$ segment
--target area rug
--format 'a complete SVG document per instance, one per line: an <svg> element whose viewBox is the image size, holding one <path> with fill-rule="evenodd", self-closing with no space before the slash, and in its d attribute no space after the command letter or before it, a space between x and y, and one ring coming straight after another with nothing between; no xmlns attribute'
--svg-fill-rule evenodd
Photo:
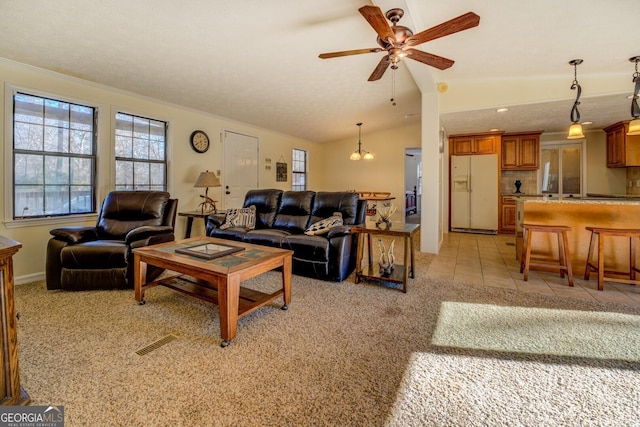
<svg viewBox="0 0 640 427"><path fill-rule="evenodd" d="M640 308L535 294L429 278L425 273L409 282L407 294L373 283L354 284L352 277L340 284L293 276L292 304L283 312L278 301L239 321L238 335L227 348L221 348L217 307L159 287L148 290L144 307L135 303L133 291L47 292L43 282L17 286L18 334L22 384L35 405L64 405L66 426L491 426L597 426L640 425ZM281 277L275 271L249 281L246 285L262 291L276 289Z"/></svg>

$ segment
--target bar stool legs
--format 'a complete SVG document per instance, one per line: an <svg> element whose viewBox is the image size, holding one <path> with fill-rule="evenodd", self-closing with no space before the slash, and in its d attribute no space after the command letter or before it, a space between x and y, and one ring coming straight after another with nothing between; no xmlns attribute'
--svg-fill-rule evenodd
<svg viewBox="0 0 640 427"><path fill-rule="evenodd" d="M620 229L589 227L585 227L587 231L591 231L591 236L588 254L585 268L584 279L589 280L591 271L598 272L598 290L602 292L604 280L635 285L640 283L636 278L636 273L640 271L636 266L636 239L640 238L640 229ZM613 236L629 238L629 271L621 271L605 270L605 249L604 236ZM598 248L597 265L591 262L596 245ZM622 276L625 278L615 277L611 275Z"/></svg>
<svg viewBox="0 0 640 427"><path fill-rule="evenodd" d="M572 228L565 226L523 224L523 248L520 271L523 275L523 280L528 281L528 274L530 269L559 272L560 277L564 278L566 273L569 286L574 286L569 249L567 232ZM543 258L531 258L532 237L534 232L552 233L557 234L559 259Z"/></svg>

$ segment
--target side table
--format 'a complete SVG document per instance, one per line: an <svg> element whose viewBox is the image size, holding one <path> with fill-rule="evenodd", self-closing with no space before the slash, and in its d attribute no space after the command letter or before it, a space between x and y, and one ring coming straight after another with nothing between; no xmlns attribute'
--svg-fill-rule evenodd
<svg viewBox="0 0 640 427"><path fill-rule="evenodd" d="M185 233L185 238L191 238L191 232L194 218L203 218L204 224L206 230L207 217L214 212L191 211L185 212L179 212L177 215L187 217L187 227Z"/></svg>
<svg viewBox="0 0 640 427"><path fill-rule="evenodd" d="M360 279L364 279L382 282L388 282L402 285L402 292L406 294L408 278L415 278L415 270L414 235L419 230L420 224L393 224L391 228L387 229L382 229L378 228L373 225L367 225L352 227L351 231L359 234L359 239L356 260L356 266L355 283L359 283ZM391 274L381 274L377 265L373 265L372 248L372 235L380 235L388 237L401 237L404 241L404 264L395 264L395 267ZM365 236L367 237L368 251L368 265L366 271L363 271L362 262L365 240Z"/></svg>

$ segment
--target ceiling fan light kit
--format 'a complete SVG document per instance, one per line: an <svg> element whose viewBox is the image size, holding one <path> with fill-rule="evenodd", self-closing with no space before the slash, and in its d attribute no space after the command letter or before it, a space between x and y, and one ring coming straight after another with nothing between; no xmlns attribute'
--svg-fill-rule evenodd
<svg viewBox="0 0 640 427"><path fill-rule="evenodd" d="M381 59L368 80L373 81L379 80L388 68L396 69L401 59L406 57L436 68L442 70L449 68L454 64L453 60L448 59L413 48L414 46L461 31L478 26L480 17L471 11L436 26L415 34L409 28L397 24L404 14L402 9L397 8L391 9L384 15L378 6L366 6L360 7L359 11L378 35L377 42L380 47L327 53L320 54L319 57L323 59L385 51L386 55Z"/></svg>
<svg viewBox="0 0 640 427"><path fill-rule="evenodd" d="M579 103L580 105L581 87L577 80L577 66L581 64L584 61L581 59L575 59L568 62L574 67L574 79L571 86L571 90L577 90L577 94L576 99L571 110L570 117L572 124L570 127L567 139L580 139L584 137L582 126L579 122L580 122L580 113L578 109Z"/></svg>
<svg viewBox="0 0 640 427"><path fill-rule="evenodd" d="M640 74L638 70L638 64L640 61L640 56L635 56L630 58L629 57L629 61L635 63L635 71L633 75L634 90L632 98L631 107L631 112L632 120L629 124L628 131L627 135L631 136L640 135L640 107L638 103L638 100L640 88Z"/></svg>

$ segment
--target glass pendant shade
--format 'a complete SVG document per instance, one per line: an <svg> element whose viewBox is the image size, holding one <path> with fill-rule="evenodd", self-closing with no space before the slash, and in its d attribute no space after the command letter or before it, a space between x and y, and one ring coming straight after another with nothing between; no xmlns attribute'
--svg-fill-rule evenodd
<svg viewBox="0 0 640 427"><path fill-rule="evenodd" d="M636 118L630 122L627 135L629 136L633 136L640 135L640 118Z"/></svg>
<svg viewBox="0 0 640 427"><path fill-rule="evenodd" d="M364 155L364 160L372 160L374 158L372 154L368 152Z"/></svg>
<svg viewBox="0 0 640 427"><path fill-rule="evenodd" d="M356 151L357 152L352 153L350 157L350 160L360 160L361 158L361 157L360 153Z"/></svg>
<svg viewBox="0 0 640 427"><path fill-rule="evenodd" d="M570 126L569 133L567 137L567 139L579 139L584 138L584 136L582 126L580 123L575 123Z"/></svg>
<svg viewBox="0 0 640 427"><path fill-rule="evenodd" d="M375 157L370 152L363 150L362 151L361 144L362 146L361 139L361 129L362 123L355 124L359 127L358 148L355 152L351 154L350 159L351 160L357 161L362 159L367 160L371 160Z"/></svg>

